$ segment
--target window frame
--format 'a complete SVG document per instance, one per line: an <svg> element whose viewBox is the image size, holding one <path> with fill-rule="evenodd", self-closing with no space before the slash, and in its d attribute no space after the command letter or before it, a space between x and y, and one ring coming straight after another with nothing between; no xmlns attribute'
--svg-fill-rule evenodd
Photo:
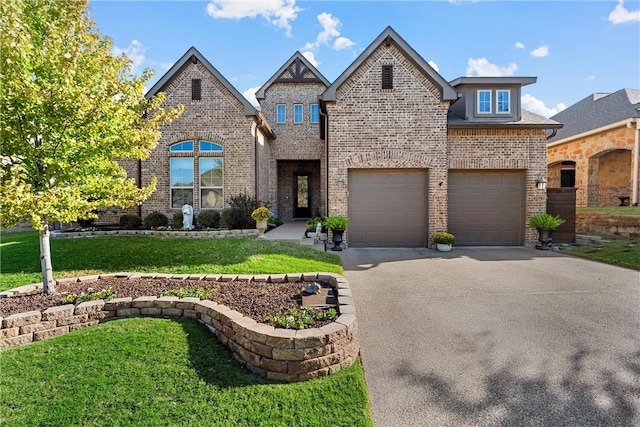
<svg viewBox="0 0 640 427"><path fill-rule="evenodd" d="M302 124L304 121L304 108L303 104L299 103L295 103L297 104L293 104L293 123L296 124Z"/></svg>
<svg viewBox="0 0 640 427"><path fill-rule="evenodd" d="M195 157L191 156L176 156L170 157L169 184L169 205L170 209L180 209L185 203L178 207L174 207L174 190L180 190L191 189L191 205L193 206L194 202L195 188L195 163L194 161ZM173 185L174 169L173 161L182 161L180 162L191 161L191 171L192 175L191 180L191 186L183 185Z"/></svg>
<svg viewBox="0 0 640 427"><path fill-rule="evenodd" d="M202 156L198 158L198 174L200 210L208 210L223 209L224 207L224 157L218 156ZM202 162L207 160L219 160L221 163L221 181L220 185L215 185L207 186L203 185L202 176L203 175L202 170ZM221 206L207 207L203 206L203 190L215 190L220 189L221 200L222 202Z"/></svg>
<svg viewBox="0 0 640 427"><path fill-rule="evenodd" d="M319 123L319 104L315 103L311 103L309 107L309 113L310 123ZM315 108L315 113L314 110L314 106Z"/></svg>
<svg viewBox="0 0 640 427"><path fill-rule="evenodd" d="M510 115L511 113L511 90L507 89L497 89L496 92L496 100L495 113L498 114ZM507 98L506 102L507 106L507 110L506 111L502 111L500 110L501 102L505 102L500 100L500 95L501 93L505 93L507 94Z"/></svg>
<svg viewBox="0 0 640 427"><path fill-rule="evenodd" d="M276 104L276 122L277 124L281 124L286 123L286 104ZM282 115L281 112L281 108L282 110Z"/></svg>
<svg viewBox="0 0 640 427"><path fill-rule="evenodd" d="M489 115L493 114L492 107L492 90L488 89L478 89L476 99L477 100L476 105L476 113L479 115ZM482 94L488 94L489 98L488 101L481 99ZM480 109L484 106L488 106L489 111L483 111Z"/></svg>

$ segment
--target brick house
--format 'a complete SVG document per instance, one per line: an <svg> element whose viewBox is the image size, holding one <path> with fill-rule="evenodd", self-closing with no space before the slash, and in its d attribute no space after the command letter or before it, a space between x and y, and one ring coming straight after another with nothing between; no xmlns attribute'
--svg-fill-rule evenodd
<svg viewBox="0 0 640 427"><path fill-rule="evenodd" d="M167 96L166 105L184 104L184 115L162 128L162 138L149 159L128 166L144 185L157 176L157 192L138 209L142 216L156 210L170 215L187 202L196 210L222 208L229 196L245 190L268 204L284 222L319 215L346 215L351 219L346 236L349 246L431 246L430 236L438 230L453 231L460 245L522 245L536 241L536 234L525 226L531 215L545 211L546 193L536 188L536 181L546 179L546 147L548 130L560 128L561 124L520 109L520 87L536 82L532 77L464 77L448 82L390 27L386 28L334 82L330 82L298 51L255 93L261 107L258 111L193 47L150 89L148 97L162 90Z"/></svg>
<svg viewBox="0 0 640 427"><path fill-rule="evenodd" d="M640 149L640 90L622 89L613 93L594 93L552 117L566 125L550 139L547 147L548 185L553 188L576 187L576 206L615 206L621 203L620 197L629 197L631 204L637 204L640 187L638 158Z"/></svg>

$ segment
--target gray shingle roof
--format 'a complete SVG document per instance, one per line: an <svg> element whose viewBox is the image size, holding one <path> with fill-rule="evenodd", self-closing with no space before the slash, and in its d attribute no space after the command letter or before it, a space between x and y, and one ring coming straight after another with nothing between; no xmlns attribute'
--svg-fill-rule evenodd
<svg viewBox="0 0 640 427"><path fill-rule="evenodd" d="M448 125L451 126L462 125L470 127L532 127L549 129L552 128L558 128L562 126L559 122L544 117L527 110L522 109L521 114L521 119L517 121L493 121L475 121L465 120L464 117L459 114L459 108L457 109L451 108L448 114L447 121Z"/></svg>
<svg viewBox="0 0 640 427"><path fill-rule="evenodd" d="M610 94L598 93L592 94L550 118L564 124L564 128L560 129L555 137L550 139L549 142L557 141L627 119L640 117L640 90L630 89L622 89Z"/></svg>

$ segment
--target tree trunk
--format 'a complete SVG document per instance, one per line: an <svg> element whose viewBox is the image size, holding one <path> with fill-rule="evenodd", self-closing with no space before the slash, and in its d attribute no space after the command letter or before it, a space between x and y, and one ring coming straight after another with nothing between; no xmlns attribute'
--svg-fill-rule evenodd
<svg viewBox="0 0 640 427"><path fill-rule="evenodd" d="M43 290L45 294L51 294L55 293L55 282L53 277L50 247L50 235L48 222L47 224L46 222L43 228L39 233L40 241L40 255L43 284Z"/></svg>

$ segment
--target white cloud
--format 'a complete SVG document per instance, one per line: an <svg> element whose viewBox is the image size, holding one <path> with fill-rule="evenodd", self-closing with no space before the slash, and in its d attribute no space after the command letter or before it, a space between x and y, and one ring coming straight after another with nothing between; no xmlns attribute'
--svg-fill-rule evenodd
<svg viewBox="0 0 640 427"><path fill-rule="evenodd" d="M566 108L565 104L559 103L554 107L547 107L544 102L540 100L529 94L524 94L521 98L521 102L524 109L545 117L550 117L562 111Z"/></svg>
<svg viewBox="0 0 640 427"><path fill-rule="evenodd" d="M340 50L351 47L355 45L353 41L345 37L340 37L341 25L340 19L329 13L323 12L316 17L322 27L322 31L317 36L315 41L306 43L303 49L307 51L311 51L323 45L331 46L335 50Z"/></svg>
<svg viewBox="0 0 640 427"><path fill-rule="evenodd" d="M590 76L587 76L585 80L588 81L592 81L596 79L596 76L592 75L588 75Z"/></svg>
<svg viewBox="0 0 640 427"><path fill-rule="evenodd" d="M355 45L355 42L345 37L338 37L334 42L332 47L336 50L340 50L351 47Z"/></svg>
<svg viewBox="0 0 640 427"><path fill-rule="evenodd" d="M524 49L525 47L525 46L521 41L520 43L519 41L515 43L514 47L517 49Z"/></svg>
<svg viewBox="0 0 640 427"><path fill-rule="evenodd" d="M250 88L243 92L243 96L253 105L257 108L261 107L256 97L256 93L260 88L260 86L257 86L255 87Z"/></svg>
<svg viewBox="0 0 640 427"><path fill-rule="evenodd" d="M291 21L297 20L297 15L302 9L296 6L296 0L211 0L206 7L206 11L212 18L233 19L254 18L260 15L271 24L278 27L285 29L287 36L291 36Z"/></svg>
<svg viewBox="0 0 640 427"><path fill-rule="evenodd" d="M530 52L531 56L538 57L545 57L549 55L549 46L547 45L543 45L535 49Z"/></svg>
<svg viewBox="0 0 640 427"><path fill-rule="evenodd" d="M490 76L495 77L512 76L518 68L515 63L511 63L504 67L492 64L485 58L479 58L477 59L469 58L466 73L467 76L475 76L486 77Z"/></svg>
<svg viewBox="0 0 640 427"><path fill-rule="evenodd" d="M313 66L317 68L320 64L320 62L316 60L314 53L310 51L306 51L302 52L302 54Z"/></svg>
<svg viewBox="0 0 640 427"><path fill-rule="evenodd" d="M123 49L116 46L112 46L112 55L119 56L124 54L131 60L132 70L131 70L133 74L138 74L140 71L139 67L141 66L145 59L145 53L146 49L142 43L137 40L133 40L129 46Z"/></svg>
<svg viewBox="0 0 640 427"><path fill-rule="evenodd" d="M624 0L619 0L618 3L612 12L609 14L608 19L611 23L615 24L619 24L637 21L640 21L640 10L630 11L624 7Z"/></svg>
<svg viewBox="0 0 640 427"><path fill-rule="evenodd" d="M436 62L430 60L429 62L428 60L428 64L437 72L439 72L439 68Z"/></svg>

